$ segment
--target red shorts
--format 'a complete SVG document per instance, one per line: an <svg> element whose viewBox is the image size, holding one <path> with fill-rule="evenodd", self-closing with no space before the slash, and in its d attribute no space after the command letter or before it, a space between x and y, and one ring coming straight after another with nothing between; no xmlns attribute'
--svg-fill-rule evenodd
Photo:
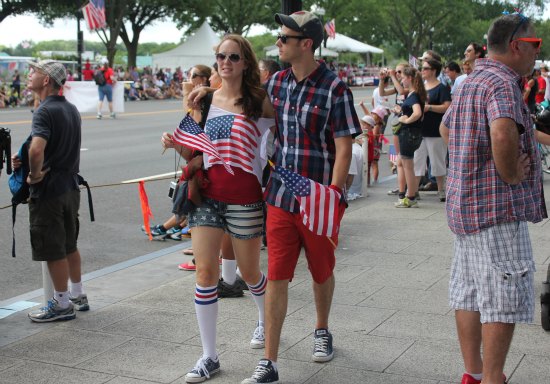
<svg viewBox="0 0 550 384"><path fill-rule="evenodd" d="M335 265L335 259L334 246L327 237L314 234L303 225L301 216L297 213L292 213L268 204L267 217L268 261L268 280L292 280L302 246L304 248L309 270L314 281L320 285L332 276Z"/></svg>

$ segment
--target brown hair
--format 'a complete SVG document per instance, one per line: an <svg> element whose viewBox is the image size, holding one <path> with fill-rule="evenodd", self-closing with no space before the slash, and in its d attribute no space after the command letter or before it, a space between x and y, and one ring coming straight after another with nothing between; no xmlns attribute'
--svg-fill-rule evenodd
<svg viewBox="0 0 550 384"><path fill-rule="evenodd" d="M216 48L216 53L219 53L219 48L223 42L230 40L238 44L242 54L244 62L247 67L243 72L241 87L242 97L234 105L242 107L244 115L253 119L257 119L262 116L263 102L266 96L266 91L261 87L259 65L250 43L246 39L239 35L234 34L230 34L225 36Z"/></svg>
<svg viewBox="0 0 550 384"><path fill-rule="evenodd" d="M208 66L200 64L197 65L195 65L191 68L195 68L196 70L197 75L201 76L206 78L205 84L210 87L210 83L209 79L211 75L211 68Z"/></svg>
<svg viewBox="0 0 550 384"><path fill-rule="evenodd" d="M422 77L419 71L415 68L411 67L407 67L403 71L404 76L412 77L412 81L411 88L419 95L421 107L423 111L427 99L427 95Z"/></svg>

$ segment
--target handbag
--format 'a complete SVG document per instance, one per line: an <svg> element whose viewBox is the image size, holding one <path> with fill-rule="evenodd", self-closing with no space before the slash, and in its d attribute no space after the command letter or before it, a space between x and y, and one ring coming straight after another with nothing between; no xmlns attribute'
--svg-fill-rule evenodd
<svg viewBox="0 0 550 384"><path fill-rule="evenodd" d="M397 123L392 124L392 126L391 126L393 134L396 135L398 134L402 126L402 123L398 121Z"/></svg>

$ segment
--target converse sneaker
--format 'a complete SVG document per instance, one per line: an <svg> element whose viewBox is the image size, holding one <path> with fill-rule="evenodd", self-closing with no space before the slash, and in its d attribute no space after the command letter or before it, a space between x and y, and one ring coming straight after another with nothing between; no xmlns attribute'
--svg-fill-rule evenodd
<svg viewBox="0 0 550 384"><path fill-rule="evenodd" d="M252 377L245 379L240 384L268 383L277 383L279 379L277 371L270 360L265 359L261 359L258 364L253 373Z"/></svg>
<svg viewBox="0 0 550 384"><path fill-rule="evenodd" d="M31 312L27 315L32 321L37 322L51 322L61 320L73 320L76 316L73 304L71 302L67 308L61 308L58 302L54 297L52 299L48 301L48 305L36 311Z"/></svg>
<svg viewBox="0 0 550 384"><path fill-rule="evenodd" d="M253 338L251 339L250 344L252 349L259 349L264 348L265 344L265 342L264 327L258 323L258 325L255 330L253 334Z"/></svg>
<svg viewBox="0 0 550 384"><path fill-rule="evenodd" d="M217 288L218 290L218 297L221 298L231 298L242 297L244 294L243 290L238 286L237 286L236 282L232 285L229 284L223 281L223 278L220 278L218 282Z"/></svg>
<svg viewBox="0 0 550 384"><path fill-rule="evenodd" d="M313 361L318 362L326 362L332 360L334 354L333 350L332 341L332 336L330 332L326 329L319 328L315 330L314 337L314 348L312 356Z"/></svg>
<svg viewBox="0 0 550 384"><path fill-rule="evenodd" d="M208 379L212 376L216 374L220 371L220 366L219 359L213 360L209 357L202 356L197 362L192 370L186 374L185 379L186 383L195 383L202 382Z"/></svg>
<svg viewBox="0 0 550 384"><path fill-rule="evenodd" d="M86 294L80 294L79 296L75 297L70 297L70 301L71 301L76 311L87 311L90 309L88 301L87 296Z"/></svg>

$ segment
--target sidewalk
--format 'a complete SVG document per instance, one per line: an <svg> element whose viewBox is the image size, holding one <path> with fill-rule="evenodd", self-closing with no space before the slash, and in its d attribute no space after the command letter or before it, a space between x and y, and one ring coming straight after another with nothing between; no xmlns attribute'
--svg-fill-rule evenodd
<svg viewBox="0 0 550 384"><path fill-rule="evenodd" d="M311 362L312 336L315 315L309 272L301 259L289 292L289 307L282 335L279 364L281 383L329 383L416 384L459 383L463 368L455 330L454 317L447 304L447 290L453 238L447 226L444 209L434 192L423 193L419 209L394 209L393 204L396 198L385 194L396 183L392 178L369 189L369 197L353 201L344 218L335 274L336 288L331 315L331 329L334 335L335 359L325 364ZM32 324L23 310L0 320L0 383L48 383L111 384L184 383L184 377L202 352L193 305L194 273L177 270L177 264L187 259L179 250L190 245L186 242L163 253L142 258L140 263L86 275L85 289L90 300L91 312L78 312L74 321L46 324ZM505 371L512 384L547 384L550 376L550 335L540 327L540 304L538 298L550 257L549 221L530 226L538 271L535 278L537 305L534 325L517 326ZM253 301L246 294L244 298L220 300L218 343L222 372L207 382L216 383L239 383L251 374L263 350L254 350L248 347L258 314ZM262 250L262 264L265 272L267 253ZM38 295L29 301L43 302Z"/></svg>

